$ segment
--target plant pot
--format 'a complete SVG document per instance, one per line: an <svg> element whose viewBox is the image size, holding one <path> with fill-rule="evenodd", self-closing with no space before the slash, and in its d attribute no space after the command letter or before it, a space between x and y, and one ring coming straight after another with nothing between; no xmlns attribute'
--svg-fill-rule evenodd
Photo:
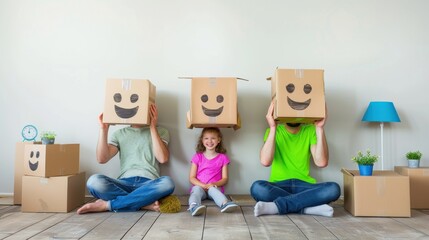
<svg viewBox="0 0 429 240"><path fill-rule="evenodd" d="M373 168L373 164L369 165L364 165L360 164L358 165L359 169L359 172L361 176L372 176Z"/></svg>
<svg viewBox="0 0 429 240"><path fill-rule="evenodd" d="M412 159L408 159L408 167L411 168L419 168L419 166L420 160Z"/></svg>
<svg viewBox="0 0 429 240"><path fill-rule="evenodd" d="M43 137L41 138L42 144L46 144L44 145L49 144L54 144L55 140L55 138L47 138Z"/></svg>

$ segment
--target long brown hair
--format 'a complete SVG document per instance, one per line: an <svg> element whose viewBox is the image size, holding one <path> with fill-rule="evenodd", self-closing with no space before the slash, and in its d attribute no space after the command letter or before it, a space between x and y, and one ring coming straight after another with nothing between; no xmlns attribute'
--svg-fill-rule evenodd
<svg viewBox="0 0 429 240"><path fill-rule="evenodd" d="M206 149L202 142L204 134L207 133L212 133L217 134L217 135L220 139L220 141L216 147L215 150L217 153L225 153L228 151L224 148L223 143L223 136L219 128L215 127L206 127L208 128L203 128L196 147L196 152L204 152Z"/></svg>

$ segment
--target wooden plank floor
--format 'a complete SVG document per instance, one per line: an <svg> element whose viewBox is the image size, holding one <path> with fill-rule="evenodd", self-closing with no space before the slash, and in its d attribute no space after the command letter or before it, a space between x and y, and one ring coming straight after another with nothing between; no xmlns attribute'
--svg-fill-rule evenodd
<svg viewBox="0 0 429 240"><path fill-rule="evenodd" d="M208 206L205 215L194 217L186 210L187 196L181 196L182 208L181 213L169 214L161 214L156 212L146 211L119 213L104 212L79 215L74 211L69 213L22 213L19 206L7 204L0 205L0 239L104 239L217 239L232 239L236 240L245 239L323 239L429 239L429 210L412 210L412 218L404 218L354 217L345 211L340 201L332 204L335 210L333 218L295 214L254 217L253 212L254 201L248 196L232 195L232 199L239 203L241 210L233 213L220 213L219 208L209 201L204 201Z"/></svg>

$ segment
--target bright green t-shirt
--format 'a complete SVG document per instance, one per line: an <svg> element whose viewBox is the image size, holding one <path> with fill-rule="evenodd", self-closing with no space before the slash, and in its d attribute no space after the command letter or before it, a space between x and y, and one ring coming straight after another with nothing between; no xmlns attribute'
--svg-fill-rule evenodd
<svg viewBox="0 0 429 240"><path fill-rule="evenodd" d="M317 138L314 124L301 125L300 130L296 135L288 132L284 124L278 124L276 128L275 152L271 168L270 182L276 182L291 179L299 179L306 182L313 183L317 182L314 178L310 176L310 159L311 155L310 146L317 144ZM265 134L264 141L267 139L270 129L268 128Z"/></svg>
<svg viewBox="0 0 429 240"><path fill-rule="evenodd" d="M151 179L155 179L160 177L159 163L156 159L153 151L151 135L149 127L136 128L130 127L125 127L114 132L109 143L118 147L119 151L120 165L121 170L119 178L139 176ZM168 143L170 139L169 133L165 128L157 127L157 130L163 142Z"/></svg>

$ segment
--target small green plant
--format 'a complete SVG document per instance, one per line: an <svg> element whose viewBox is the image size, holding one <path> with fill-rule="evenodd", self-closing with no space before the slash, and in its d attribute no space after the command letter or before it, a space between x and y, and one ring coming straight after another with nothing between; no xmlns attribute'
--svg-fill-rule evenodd
<svg viewBox="0 0 429 240"><path fill-rule="evenodd" d="M406 158L412 160L420 160L422 156L422 153L419 151L411 151L407 153L406 154Z"/></svg>
<svg viewBox="0 0 429 240"><path fill-rule="evenodd" d="M42 131L41 138L54 139L55 139L56 135L56 133L52 131L44 131L43 133Z"/></svg>
<svg viewBox="0 0 429 240"><path fill-rule="evenodd" d="M360 165L373 165L378 160L378 156L374 155L371 154L370 150L367 150L365 155L360 151L358 152L356 156L352 158L352 162L353 161Z"/></svg>

